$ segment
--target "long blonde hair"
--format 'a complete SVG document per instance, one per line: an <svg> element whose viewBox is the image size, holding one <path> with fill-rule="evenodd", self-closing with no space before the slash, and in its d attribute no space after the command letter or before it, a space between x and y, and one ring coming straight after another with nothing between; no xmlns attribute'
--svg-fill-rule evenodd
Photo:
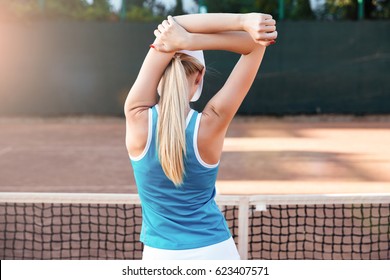
<svg viewBox="0 0 390 280"><path fill-rule="evenodd" d="M186 154L186 139L185 135L186 121L186 112L189 107L189 97L187 76L203 71L203 65L197 59L185 54L177 53L172 59L165 71L161 79L160 94L160 109L157 127L158 156L163 170L166 175L176 186L180 186L183 182L185 170L184 167L184 161Z"/></svg>

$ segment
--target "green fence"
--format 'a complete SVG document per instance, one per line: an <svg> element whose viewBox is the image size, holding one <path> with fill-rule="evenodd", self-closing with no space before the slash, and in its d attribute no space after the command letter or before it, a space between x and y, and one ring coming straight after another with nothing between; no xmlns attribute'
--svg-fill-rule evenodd
<svg viewBox="0 0 390 280"><path fill-rule="evenodd" d="M155 24L128 23L46 21L34 21L36 22L0 23L1 44L0 59L0 115L35 115L40 116L78 114L121 115L124 101L128 91L135 79L144 57L153 38L152 34ZM254 85L240 109L241 114L268 114L272 115L329 113L346 114L390 114L390 21L361 21L356 22L282 22L278 24L279 36L277 44L268 49ZM205 93L195 107L200 110L211 96L222 86L238 57L230 53L213 51L206 53L208 69L214 69L205 80Z"/></svg>

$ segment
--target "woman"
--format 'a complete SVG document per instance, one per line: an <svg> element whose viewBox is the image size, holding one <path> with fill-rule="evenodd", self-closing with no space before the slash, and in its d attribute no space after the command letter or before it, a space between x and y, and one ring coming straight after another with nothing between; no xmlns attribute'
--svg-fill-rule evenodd
<svg viewBox="0 0 390 280"><path fill-rule="evenodd" d="M240 259L226 222L214 200L215 192L215 183L225 134L230 123L250 88L256 75L267 46L274 43L277 36L275 22L270 15L252 13L250 14L199 14L169 17L154 32L156 38L145 59L138 76L125 102L126 128L126 144L132 164L141 202L143 218L141 234L141 240L144 244L143 259ZM238 53L242 55L225 84L206 105L202 113L196 112L190 108L189 102L197 99L201 91L205 66L202 52L197 50L224 50Z"/></svg>

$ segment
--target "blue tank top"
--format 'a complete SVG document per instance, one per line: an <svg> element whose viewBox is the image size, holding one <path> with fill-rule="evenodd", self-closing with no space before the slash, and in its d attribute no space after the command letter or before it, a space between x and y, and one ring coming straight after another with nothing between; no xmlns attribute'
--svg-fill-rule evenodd
<svg viewBox="0 0 390 280"><path fill-rule="evenodd" d="M197 146L197 137L201 114L192 109L187 117L186 138L187 153L185 161L185 174L183 184L177 188L166 176L162 169L158 156L156 132L159 107L155 106L149 110L149 117L148 140L144 151L139 157L130 157L134 172L135 179L142 207L142 226L140 239L146 246L162 249L178 250L183 249L192 249L212 245L227 240L231 235L225 219L214 199L216 193L215 186L219 164L211 165L204 163L200 157Z"/></svg>

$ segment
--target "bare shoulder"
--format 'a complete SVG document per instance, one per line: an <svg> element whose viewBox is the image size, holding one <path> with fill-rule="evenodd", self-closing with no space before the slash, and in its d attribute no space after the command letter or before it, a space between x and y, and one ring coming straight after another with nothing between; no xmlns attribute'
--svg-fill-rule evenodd
<svg viewBox="0 0 390 280"><path fill-rule="evenodd" d="M134 110L126 113L126 145L128 153L133 157L136 157L142 154L142 153L145 148L148 136L149 130L149 116L150 108L145 107L140 109Z"/></svg>
<svg viewBox="0 0 390 280"><path fill-rule="evenodd" d="M219 162L222 150L224 138L226 132L218 123L218 116L211 112L205 109L202 114L199 127L197 143L200 156L204 162L211 165L215 164Z"/></svg>

